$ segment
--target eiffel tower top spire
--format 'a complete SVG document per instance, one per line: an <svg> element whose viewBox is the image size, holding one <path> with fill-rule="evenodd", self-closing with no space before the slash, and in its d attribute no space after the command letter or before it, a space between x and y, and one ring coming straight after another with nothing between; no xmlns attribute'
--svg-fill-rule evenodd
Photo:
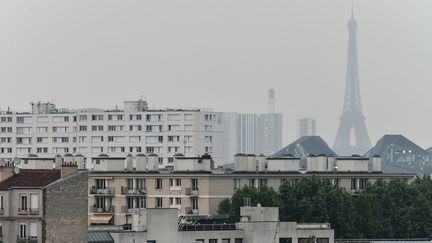
<svg viewBox="0 0 432 243"><path fill-rule="evenodd" d="M341 155L364 154L371 146L365 122L365 118L363 114L360 95L359 75L358 66L357 39L357 29L358 27L356 19L354 17L354 8L353 6L351 17L348 22L348 42L347 65L344 102L342 115L340 118L340 123L337 135L335 140L334 147L335 152Z"/></svg>

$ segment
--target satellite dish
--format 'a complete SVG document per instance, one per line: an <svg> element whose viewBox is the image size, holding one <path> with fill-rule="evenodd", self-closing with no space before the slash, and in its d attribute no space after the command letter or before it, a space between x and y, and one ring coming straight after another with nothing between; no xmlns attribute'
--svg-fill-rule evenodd
<svg viewBox="0 0 432 243"><path fill-rule="evenodd" d="M20 167L14 167L14 172L15 174L19 174L20 169L18 168Z"/></svg>

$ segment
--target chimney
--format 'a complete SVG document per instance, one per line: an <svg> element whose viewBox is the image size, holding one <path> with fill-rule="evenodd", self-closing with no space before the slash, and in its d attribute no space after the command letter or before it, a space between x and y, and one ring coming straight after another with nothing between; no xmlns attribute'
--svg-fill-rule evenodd
<svg viewBox="0 0 432 243"><path fill-rule="evenodd" d="M61 178L63 178L72 174L76 173L78 170L78 166L76 162L63 162L60 168L61 172Z"/></svg>
<svg viewBox="0 0 432 243"><path fill-rule="evenodd" d="M0 166L0 182L2 182L8 179L14 175L14 167L13 163L10 163L8 162Z"/></svg>
<svg viewBox="0 0 432 243"><path fill-rule="evenodd" d="M268 103L269 101L268 106L268 113L271 114L275 113L275 93L274 89L270 89L268 92L268 100L269 98Z"/></svg>

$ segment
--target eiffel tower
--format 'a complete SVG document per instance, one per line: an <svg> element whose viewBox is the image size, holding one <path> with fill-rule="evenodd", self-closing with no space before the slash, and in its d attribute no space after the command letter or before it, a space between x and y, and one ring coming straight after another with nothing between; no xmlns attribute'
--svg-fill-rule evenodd
<svg viewBox="0 0 432 243"><path fill-rule="evenodd" d="M360 94L358 68L357 45L356 35L357 33L357 23L354 17L353 10L352 15L348 23L349 37L348 50L347 65L346 82L344 103L342 116L340 118L340 122L337 134L333 148L338 155L351 155L355 154L362 155L368 151L371 147L369 136L367 130L364 116L362 110Z"/></svg>

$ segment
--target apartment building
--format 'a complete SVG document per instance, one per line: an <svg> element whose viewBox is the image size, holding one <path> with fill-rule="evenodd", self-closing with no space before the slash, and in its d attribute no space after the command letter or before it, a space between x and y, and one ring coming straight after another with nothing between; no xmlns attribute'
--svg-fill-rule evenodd
<svg viewBox="0 0 432 243"><path fill-rule="evenodd" d="M9 161L16 157L25 157L33 154L42 157L53 157L57 155L74 154L80 154L89 159L103 153L112 156L125 156L129 154L159 154L159 164L172 164L174 155L179 153L189 156L196 156L206 154L212 155L217 164L222 162L222 125L220 113L196 109L149 109L145 101L139 100L137 101L125 101L123 109L106 110L102 109L57 109L53 103L32 103L32 110L28 112L0 111L0 158Z"/></svg>
<svg viewBox="0 0 432 243"><path fill-rule="evenodd" d="M19 169L11 164L2 164L0 167L0 223L1 241L10 243L15 242L19 243L66 242L87 242L87 237L86 233L87 211L87 187L88 179L86 171L77 172L77 167L73 164L63 164L61 168L57 169Z"/></svg>
<svg viewBox="0 0 432 243"><path fill-rule="evenodd" d="M133 220L133 210L148 208L167 208L176 209L179 215L188 217L199 216L207 216L216 214L220 201L231 196L237 189L247 186L258 188L265 185L278 189L282 183L294 183L305 177L315 176L329 180L335 185L355 195L365 188L368 183L373 183L380 179L387 181L393 179L402 179L409 182L415 179L415 173L381 173L381 157L374 157L370 167L368 158L360 157L342 157L312 156L308 157L307 169L302 169L300 165L300 158L291 157L269 158L259 156L239 154L235 158L233 170L214 169L214 163L210 156L190 157L180 156L175 158L174 165L171 169L159 169L157 156L130 156L125 158L99 157L91 159L93 164L89 176L89 226L113 230L130 230Z"/></svg>
<svg viewBox="0 0 432 243"><path fill-rule="evenodd" d="M105 233L104 242L108 242L163 243L167 242L190 243L261 243L265 242L286 243L307 243L311 242L324 243L334 243L334 231L328 223L320 224L299 224L295 222L283 222L279 221L279 213L278 208L264 207L242 207L240 212L241 216L240 222L226 222L222 221L216 222L210 219L199 219L194 222L179 221L176 209L137 209L133 210L133 223L130 231L126 232L115 232ZM100 231L94 229L89 231L89 235L101 235Z"/></svg>

